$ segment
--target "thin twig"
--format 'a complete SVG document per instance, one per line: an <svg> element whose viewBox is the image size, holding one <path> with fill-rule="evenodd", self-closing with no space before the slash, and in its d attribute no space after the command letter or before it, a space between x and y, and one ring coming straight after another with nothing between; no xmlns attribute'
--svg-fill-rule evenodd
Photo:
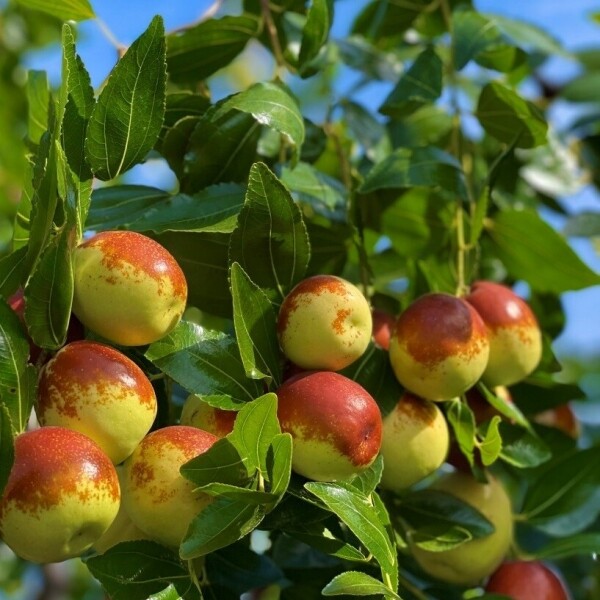
<svg viewBox="0 0 600 600"><path fill-rule="evenodd" d="M271 43L276 63L276 69L275 78L279 78L286 66L286 63L278 36L277 29L272 16L269 0L261 0L261 11L263 18Z"/></svg>

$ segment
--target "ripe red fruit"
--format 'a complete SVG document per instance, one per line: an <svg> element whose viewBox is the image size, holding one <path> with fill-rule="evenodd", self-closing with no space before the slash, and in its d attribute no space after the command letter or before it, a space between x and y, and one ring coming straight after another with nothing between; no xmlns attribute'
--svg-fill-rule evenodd
<svg viewBox="0 0 600 600"><path fill-rule="evenodd" d="M15 442L15 461L0 503L0 537L20 557L33 562L43 563L56 562L80 555L92 546L109 527L116 516L120 505L120 492L118 476L112 463L96 443L81 433L62 427L44 427L17 435Z"/></svg>
<svg viewBox="0 0 600 600"><path fill-rule="evenodd" d="M381 446L382 430L382 418L378 405L366 390L357 383L337 373L326 371L317 371L299 375L288 380L278 388L278 417L283 431L291 434L293 438L293 470L310 479L323 481L344 480L368 468L376 458Z"/></svg>
<svg viewBox="0 0 600 600"><path fill-rule="evenodd" d="M419 298L400 314L393 331L390 343L390 361L397 378L402 385L415 394L425 399L437 401L448 400L462 394L479 380L487 365L489 348L485 325L476 311L462 299L448 294L432 293Z"/></svg>
<svg viewBox="0 0 600 600"><path fill-rule="evenodd" d="M390 341L392 333L396 320L394 316L380 309L376 308L372 310L373 328L373 339L378 346L385 350L389 350Z"/></svg>
<svg viewBox="0 0 600 600"><path fill-rule="evenodd" d="M482 378L488 386L509 385L521 381L537 367L542 355L542 340L540 327L529 305L509 288L503 285L487 281L477 281L471 287L471 292L466 298L467 302L473 306L484 321L490 343L489 361Z"/></svg>
<svg viewBox="0 0 600 600"><path fill-rule="evenodd" d="M537 561L510 561L502 564L491 576L486 586L486 592L508 596L514 600L569 600L569 595L563 584L557 575L541 562Z"/></svg>
<svg viewBox="0 0 600 600"><path fill-rule="evenodd" d="M129 358L110 346L92 341L77 341L65 346L45 365L40 374L36 412L41 425L59 425L81 432L95 441L108 455L115 464L119 464L129 456L150 429L157 413L157 399L152 385L142 370Z"/></svg>

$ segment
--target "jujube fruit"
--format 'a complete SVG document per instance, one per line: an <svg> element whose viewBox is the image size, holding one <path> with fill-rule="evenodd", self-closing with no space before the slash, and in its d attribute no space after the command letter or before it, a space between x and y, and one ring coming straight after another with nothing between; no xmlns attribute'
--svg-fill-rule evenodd
<svg viewBox="0 0 600 600"><path fill-rule="evenodd" d="M160 244L144 235L129 231L106 231L98 234L78 246L74 253L74 288L73 311L85 326L113 343L128 346L149 344L165 336L178 324L186 307L187 295L187 283L183 272L173 256Z"/></svg>
<svg viewBox="0 0 600 600"><path fill-rule="evenodd" d="M466 302L460 298L440 293L432 293L420 297L399 315L392 333L389 352L391 364L398 381L411 392L423 398L435 401L448 400L461 395L478 381L486 368L489 352L489 346L485 326L477 312Z"/></svg>
<svg viewBox="0 0 600 600"><path fill-rule="evenodd" d="M491 576L485 588L488 593L508 596L514 600L569 600L569 595L562 582L556 574L540 561L517 561L504 562Z"/></svg>
<svg viewBox="0 0 600 600"><path fill-rule="evenodd" d="M372 335L372 323L371 310L365 297L355 285L341 278L331 275L316 275L300 282L287 294L280 308L278 318L277 329L281 348L286 357L301 368L319 370L323 369L335 371L343 369L359 358L367 348Z"/></svg>
<svg viewBox="0 0 600 600"><path fill-rule="evenodd" d="M292 468L298 473L310 479L324 481L343 480L361 472L372 464L380 450L382 430L382 419L378 405L366 390L357 383L337 373L326 371L318 371L298 375L286 381L277 389L278 405L278 416L282 431L291 433L293 441Z"/></svg>

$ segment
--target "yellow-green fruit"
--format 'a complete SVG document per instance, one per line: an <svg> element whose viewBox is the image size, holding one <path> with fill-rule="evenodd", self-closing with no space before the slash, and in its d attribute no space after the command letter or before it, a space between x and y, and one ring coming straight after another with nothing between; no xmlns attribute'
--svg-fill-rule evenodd
<svg viewBox="0 0 600 600"><path fill-rule="evenodd" d="M484 515L495 526L495 531L486 537L472 540L450 550L441 552L427 551L413 545L411 550L414 557L425 572L438 579L453 584L465 586L475 585L488 576L499 566L509 550L513 536L513 519L510 499L499 480L488 475L489 483L485 484L477 482L470 473L456 471L445 476L433 485L432 489L444 491L468 503Z"/></svg>
<svg viewBox="0 0 600 600"><path fill-rule="evenodd" d="M449 400L462 394L479 380L487 365L489 353L489 344L485 326L479 314L465 300L444 293L431 293L420 297L401 313L392 332L389 352L391 365L398 380L406 389L423 398L435 401Z"/></svg>
<svg viewBox="0 0 600 600"><path fill-rule="evenodd" d="M223 438L233 430L235 419L237 415L237 411L229 410L225 410L213 407L192 393L186 400L182 408L180 420L180 424L195 427L211 433L219 438Z"/></svg>
<svg viewBox="0 0 600 600"><path fill-rule="evenodd" d="M286 357L296 365L304 369L326 370L337 371L351 364L363 354L370 342L372 331L372 319L371 310L365 296L351 283L333 275L317 275L303 280L291 290L284 300L279 311L277 327L281 348Z"/></svg>
<svg viewBox="0 0 600 600"><path fill-rule="evenodd" d="M168 546L177 547L181 542L193 518L212 502L213 498L201 492L196 492L194 484L183 477L178 470L184 463L207 451L218 438L207 432L193 427L183 426L169 426L155 431L148 434L124 464L125 474L122 492L124 508L134 523L138 527L151 539Z"/></svg>
<svg viewBox="0 0 600 600"><path fill-rule="evenodd" d="M58 562L83 554L104 534L116 517L120 502L120 491L118 477L112 462L93 441L82 434L66 428L49 426L23 433L15 438L15 460L0 503L0 538L20 557L31 562L42 563Z"/></svg>
<svg viewBox="0 0 600 600"><path fill-rule="evenodd" d="M130 359L112 347L92 341L77 341L66 345L45 365L40 374L36 411L40 424L62 426L79 431L94 440L111 459L114 464L119 464L128 457L151 428L157 412L157 403L154 389L142 370Z"/></svg>
<svg viewBox="0 0 600 600"><path fill-rule="evenodd" d="M447 423L442 412L436 404L419 398L406 392L392 411L384 417L381 451L384 461L384 468L380 484L382 488L397 492L401 492L431 474L441 466L445 460L449 449L449 432Z"/></svg>
<svg viewBox="0 0 600 600"><path fill-rule="evenodd" d="M147 537L132 521L126 511L122 502L121 503L117 515L108 529L93 545L93 549L97 554L102 554L117 544L128 541L147 539ZM116 468L121 487L123 486L124 478L124 470L122 466Z"/></svg>
<svg viewBox="0 0 600 600"><path fill-rule="evenodd" d="M125 346L132 346L149 344L163 337L177 325L185 309L187 298L187 284L183 272L174 258L164 247L146 236L130 231L109 231L98 234L80 245L74 252L74 275L75 283L73 305L73 312L85 326L110 341Z"/></svg>

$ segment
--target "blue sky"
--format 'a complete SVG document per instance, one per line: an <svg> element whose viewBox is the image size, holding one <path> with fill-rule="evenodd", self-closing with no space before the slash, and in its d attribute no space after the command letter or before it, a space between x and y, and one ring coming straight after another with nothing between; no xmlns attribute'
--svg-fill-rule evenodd
<svg viewBox="0 0 600 600"><path fill-rule="evenodd" d="M600 45L600 25L592 23L590 14L600 8L595 0L475 0L476 7L482 12L495 13L517 18L537 24L553 35L570 51L590 45ZM127 45L142 32L155 14L164 16L166 29L171 30L194 21L211 5L212 1L203 0L192 2L181 0L92 0L93 8L119 41ZM593 353L600 354L600 286L591 289L564 294L564 304L567 315L567 328L555 346L559 355ZM84 22L80 27L79 51L91 74L93 84L98 87L115 62L115 51L95 22ZM336 19L333 35L344 35L350 22L364 4L364 0L336 0ZM586 210L600 211L600 197L594 189L588 187L562 201L571 213ZM47 69L55 82L60 72L60 50L56 49L32 55L29 61L30 67ZM578 72L575 62L561 57L548 62L544 72L551 81L564 81ZM594 270L600 271L600 258L588 240L576 239L572 241L573 247ZM573 118L573 110L559 102L550 117L560 130ZM237 12L240 3L235 0L225 0L221 12ZM549 221L559 229L562 224L562 220L552 216ZM270 66L266 65L264 76L270 77ZM149 174L141 169L138 176L145 178ZM368 98L360 97L368 103Z"/></svg>

